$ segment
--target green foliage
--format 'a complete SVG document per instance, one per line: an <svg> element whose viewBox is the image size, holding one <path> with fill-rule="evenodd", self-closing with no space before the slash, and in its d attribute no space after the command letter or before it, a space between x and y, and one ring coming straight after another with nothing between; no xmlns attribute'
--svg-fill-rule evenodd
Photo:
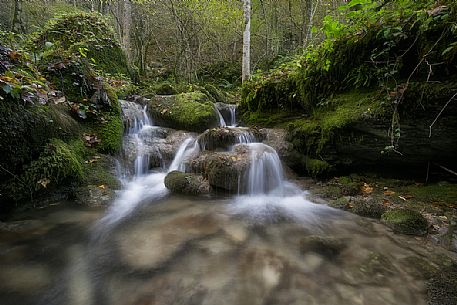
<svg viewBox="0 0 457 305"><path fill-rule="evenodd" d="M451 65L446 71L441 64L432 69L438 75L455 73L455 56L449 54L453 53L457 30L452 30L456 21L453 7L431 12L430 3L415 1L392 1L381 7L375 2L368 0L354 0L344 7L348 20L345 24L330 17L324 19L324 29L327 39L318 46L311 46L300 56L272 70L267 74L255 75L252 80L243 86L242 111L255 111L259 109L279 109L288 104L290 108L310 110L333 93L355 88L367 88L379 86L388 91L395 91L400 80L408 78L412 73L415 79L426 79L429 68L422 57L427 55L428 62L432 61L436 63L444 62Z"/></svg>
<svg viewBox="0 0 457 305"><path fill-rule="evenodd" d="M7 47L11 49L20 49L22 42L24 38L23 35L9 31L5 31L1 29L0 30L0 46Z"/></svg>
<svg viewBox="0 0 457 305"><path fill-rule="evenodd" d="M327 173L331 168L331 165L327 162L323 160L314 159L307 157L306 156L306 161L305 166L308 173L312 176L316 176Z"/></svg>
<svg viewBox="0 0 457 305"><path fill-rule="evenodd" d="M76 13L60 15L50 20L43 29L32 34L29 43L29 50L45 64L52 63L57 57L61 61L69 58L74 60L75 58L84 59L92 66L103 73L108 73L113 75L120 74L128 75L129 73L126 57L119 44L116 40L114 31L103 18L99 14Z"/></svg>

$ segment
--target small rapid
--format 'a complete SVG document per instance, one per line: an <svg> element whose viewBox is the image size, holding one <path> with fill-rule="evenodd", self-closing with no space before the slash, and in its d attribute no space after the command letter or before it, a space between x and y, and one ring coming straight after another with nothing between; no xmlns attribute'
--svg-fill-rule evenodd
<svg viewBox="0 0 457 305"><path fill-rule="evenodd" d="M124 188L119 192L117 197L109 207L107 212L101 220L96 225L96 231L102 232L132 213L141 203L162 199L169 193L164 184L164 180L167 172L174 170L183 170L183 161L199 147L193 143L192 149L188 149L190 144L196 141L191 137L187 138L181 145L168 169L164 168L153 171L149 170L149 154L144 150L145 144L144 140L140 135L149 129L156 128L153 124L147 113L147 108L133 102L121 101L123 118L126 132L124 138L133 138L134 147L133 148L136 154L133 165L128 162L119 162L118 171L119 178L123 183ZM129 153L124 150L124 154Z"/></svg>

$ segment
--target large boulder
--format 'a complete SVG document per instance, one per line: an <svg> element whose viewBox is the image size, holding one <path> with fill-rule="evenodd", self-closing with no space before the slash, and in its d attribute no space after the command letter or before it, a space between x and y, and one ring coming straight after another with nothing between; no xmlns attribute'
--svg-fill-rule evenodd
<svg viewBox="0 0 457 305"><path fill-rule="evenodd" d="M127 162L133 166L133 164L138 154L149 156L149 168L155 168L170 164L183 141L192 136L194 136L194 134L188 132L176 130L168 128L152 126L152 127L143 129L137 136L144 142L142 146L138 147L137 142L137 138L133 135L124 137L124 161ZM138 151L139 148L142 151Z"/></svg>
<svg viewBox="0 0 457 305"><path fill-rule="evenodd" d="M238 193L240 185L244 185L245 183L246 174L249 168L250 158L249 149L244 145L236 145L234 150L230 152L204 152L196 157L189 161L189 167L191 171L201 173L207 178L209 183L213 188L222 190L233 193Z"/></svg>
<svg viewBox="0 0 457 305"><path fill-rule="evenodd" d="M201 175L190 173L185 173L178 171L173 171L168 173L164 180L165 185L171 192L180 194L191 195L200 195L209 193L209 186L208 181L204 179Z"/></svg>
<svg viewBox="0 0 457 305"><path fill-rule="evenodd" d="M195 91L197 92L182 93L177 95L165 96L156 96L149 101L148 106L148 110L155 123L161 126L198 132L203 132L204 130L218 126L219 119L214 105L211 101L208 96L201 92Z"/></svg>
<svg viewBox="0 0 457 305"><path fill-rule="evenodd" d="M219 127L206 130L198 139L198 142L201 150L221 150L225 151L230 149L235 144L243 143L260 142L263 137L259 131L255 129L251 129L244 127L233 127L229 128L225 127Z"/></svg>

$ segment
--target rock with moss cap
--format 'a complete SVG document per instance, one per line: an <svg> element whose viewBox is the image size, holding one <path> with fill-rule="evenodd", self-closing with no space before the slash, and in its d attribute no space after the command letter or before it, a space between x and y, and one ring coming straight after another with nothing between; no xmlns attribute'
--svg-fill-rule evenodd
<svg viewBox="0 0 457 305"><path fill-rule="evenodd" d="M212 150L210 151L219 150L227 150L234 145L240 143L244 143L257 142L262 139L262 134L257 130L244 127L229 128L225 127L219 127L206 130L198 139L198 142L201 150Z"/></svg>
<svg viewBox="0 0 457 305"><path fill-rule="evenodd" d="M422 215L422 214L416 211L408 209L394 209L382 214L381 218L382 222L392 229L396 233L406 234L411 235L426 235L427 231L428 224L426 219Z"/></svg>
<svg viewBox="0 0 457 305"><path fill-rule="evenodd" d="M209 193L209 186L208 181L203 179L201 175L190 173L185 173L178 171L173 171L168 173L164 180L165 185L171 192L179 194L192 195L201 195Z"/></svg>
<svg viewBox="0 0 457 305"><path fill-rule="evenodd" d="M148 110L152 117L155 123L161 126L198 132L202 132L207 129L216 127L218 124L218 119L214 105L208 97L208 96L201 92L196 91L194 92L182 93L177 95L165 96L156 96L149 101L148 106Z"/></svg>

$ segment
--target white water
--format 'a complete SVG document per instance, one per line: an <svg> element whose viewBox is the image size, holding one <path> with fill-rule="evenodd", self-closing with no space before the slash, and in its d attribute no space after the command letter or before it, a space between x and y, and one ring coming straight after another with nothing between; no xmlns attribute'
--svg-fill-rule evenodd
<svg viewBox="0 0 457 305"><path fill-rule="evenodd" d="M266 194L273 191L279 192L279 194L282 194L284 177L281 162L277 153L272 147L262 143L251 143L246 145L250 148L250 167L248 173L248 181L247 189L249 195L253 196L261 194Z"/></svg>
<svg viewBox="0 0 457 305"><path fill-rule="evenodd" d="M237 126L236 121L236 105L231 105L229 106L230 114L230 123L229 127L235 127Z"/></svg>
<svg viewBox="0 0 457 305"><path fill-rule="evenodd" d="M192 137L185 140L178 150L173 161L168 170L164 169L158 172L149 172L149 156L143 151L144 144L143 140L139 135L148 128L154 128L146 111L146 105L142 110L137 103L122 101L124 120L128 125L126 136L133 136L135 139L135 150L137 154L134 164L134 170L133 177L128 181L125 177L125 173L129 169L123 168L117 171L123 176L119 178L124 180L124 188L113 203L112 203L104 217L97 223L97 228L102 231L107 226L112 225L116 223L133 212L140 203L147 201L161 199L169 193L164 184L164 180L167 172L174 170L179 170L183 168L183 162L192 154L197 152L198 145L190 145L192 141L196 142Z"/></svg>
<svg viewBox="0 0 457 305"><path fill-rule="evenodd" d="M199 146L198 141L197 141L191 137L187 138L179 148L176 154L172 163L169 168L168 172L177 170L181 171L185 171L185 161L190 157L194 155L199 153L200 149Z"/></svg>
<svg viewBox="0 0 457 305"><path fill-rule="evenodd" d="M219 110L216 106L214 106L216 113L218 117L219 123L219 127L225 127L227 126L225 121L222 115Z"/></svg>
<svg viewBox="0 0 457 305"><path fill-rule="evenodd" d="M242 132L237 136L237 142L235 143L240 143L247 144L251 143L258 142L255 136L249 129L244 130L246 128L236 127L237 128L242 129Z"/></svg>

